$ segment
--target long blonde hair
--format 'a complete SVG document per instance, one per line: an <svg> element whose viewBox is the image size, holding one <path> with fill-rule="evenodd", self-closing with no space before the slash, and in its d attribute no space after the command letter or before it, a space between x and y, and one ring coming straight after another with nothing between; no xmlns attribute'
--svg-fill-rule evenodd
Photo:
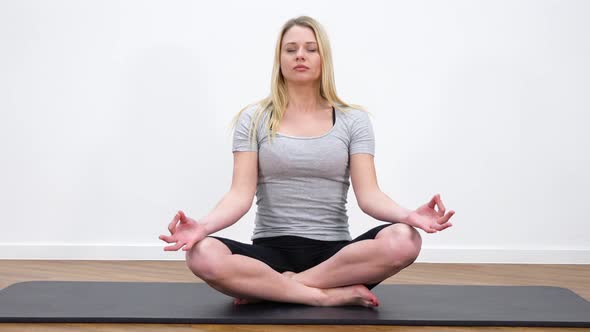
<svg viewBox="0 0 590 332"><path fill-rule="evenodd" d="M269 96L261 100L246 106L235 115L232 122L234 130L242 112L256 105L258 106L251 120L249 132L250 144L257 138L257 125L265 112L269 113L265 126L271 142L275 136L284 113L285 113L288 102L287 86L281 71L280 61L281 55L281 47L283 36L291 27L296 26L307 27L313 30L317 41L319 53L322 65L320 80L320 96L324 98L339 111L347 112L347 108L352 108L364 110L362 106L351 104L345 102L337 96L336 92L332 57L330 44L326 32L319 22L308 16L301 16L288 20L282 27L276 42L274 61L271 83L271 91Z"/></svg>

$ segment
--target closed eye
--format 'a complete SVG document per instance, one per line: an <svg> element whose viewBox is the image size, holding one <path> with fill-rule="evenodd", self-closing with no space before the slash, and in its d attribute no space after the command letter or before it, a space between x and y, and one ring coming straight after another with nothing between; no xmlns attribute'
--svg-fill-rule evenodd
<svg viewBox="0 0 590 332"><path fill-rule="evenodd" d="M292 53L296 51L297 50L289 49L291 50L286 50L287 53ZM315 52L318 50L316 49L309 49L306 51L311 52Z"/></svg>

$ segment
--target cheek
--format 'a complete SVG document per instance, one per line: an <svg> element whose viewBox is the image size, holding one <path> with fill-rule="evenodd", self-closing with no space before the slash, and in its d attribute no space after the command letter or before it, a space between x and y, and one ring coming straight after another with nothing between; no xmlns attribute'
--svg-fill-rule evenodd
<svg viewBox="0 0 590 332"><path fill-rule="evenodd" d="M321 58L318 52L316 52L312 55L310 56L310 60L312 60L316 66L320 66L321 64Z"/></svg>
<svg viewBox="0 0 590 332"><path fill-rule="evenodd" d="M286 63L286 60L282 57L281 56L280 62L280 66L281 72L283 72L284 73L287 61Z"/></svg>
<svg viewBox="0 0 590 332"><path fill-rule="evenodd" d="M285 68L290 66L290 64L292 61L289 57L285 55L281 55L280 60L281 68Z"/></svg>
<svg viewBox="0 0 590 332"><path fill-rule="evenodd" d="M314 62L315 66L318 70L319 71L321 71L322 67L322 62L320 57L319 54L314 58Z"/></svg>

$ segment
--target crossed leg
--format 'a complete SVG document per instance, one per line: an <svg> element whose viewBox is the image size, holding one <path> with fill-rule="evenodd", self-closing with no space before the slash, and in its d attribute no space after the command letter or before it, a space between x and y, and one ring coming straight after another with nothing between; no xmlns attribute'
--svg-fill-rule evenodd
<svg viewBox="0 0 590 332"><path fill-rule="evenodd" d="M227 295L241 299L252 300L256 299L324 306L350 305L373 306L378 305L378 299L362 284L379 282L403 269L414 261L420 250L421 240L417 231L406 224L396 224L380 230L375 239L356 242L345 247L328 260L308 270L289 276L277 272L262 262L252 258L240 255L235 255L219 240L212 238L206 238L193 247L186 255L187 265L192 272L217 290Z"/></svg>
<svg viewBox="0 0 590 332"><path fill-rule="evenodd" d="M378 283L396 274L413 263L418 256L422 245L421 237L417 230L411 226L402 223L398 223L381 229L373 240L365 240L347 245L327 260L307 270L291 277L305 285L318 288L335 287L358 284L371 284Z"/></svg>
<svg viewBox="0 0 590 332"><path fill-rule="evenodd" d="M378 299L365 286L359 285L326 289L321 289L307 286L277 272L261 261L242 255L233 255L227 247L219 240L212 238L205 238L192 248L186 255L187 265L192 272L217 290L231 297L248 300L268 300L272 301L298 303L317 306L357 305L371 307L378 305Z"/></svg>

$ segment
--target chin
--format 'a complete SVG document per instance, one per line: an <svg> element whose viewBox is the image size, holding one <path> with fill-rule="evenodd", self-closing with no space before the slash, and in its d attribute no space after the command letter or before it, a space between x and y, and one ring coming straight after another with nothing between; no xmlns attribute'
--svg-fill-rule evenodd
<svg viewBox="0 0 590 332"><path fill-rule="evenodd" d="M316 82L319 81L319 78L313 79L314 78L304 77L292 77L288 78L285 78L287 82L289 82L297 84L311 84Z"/></svg>

